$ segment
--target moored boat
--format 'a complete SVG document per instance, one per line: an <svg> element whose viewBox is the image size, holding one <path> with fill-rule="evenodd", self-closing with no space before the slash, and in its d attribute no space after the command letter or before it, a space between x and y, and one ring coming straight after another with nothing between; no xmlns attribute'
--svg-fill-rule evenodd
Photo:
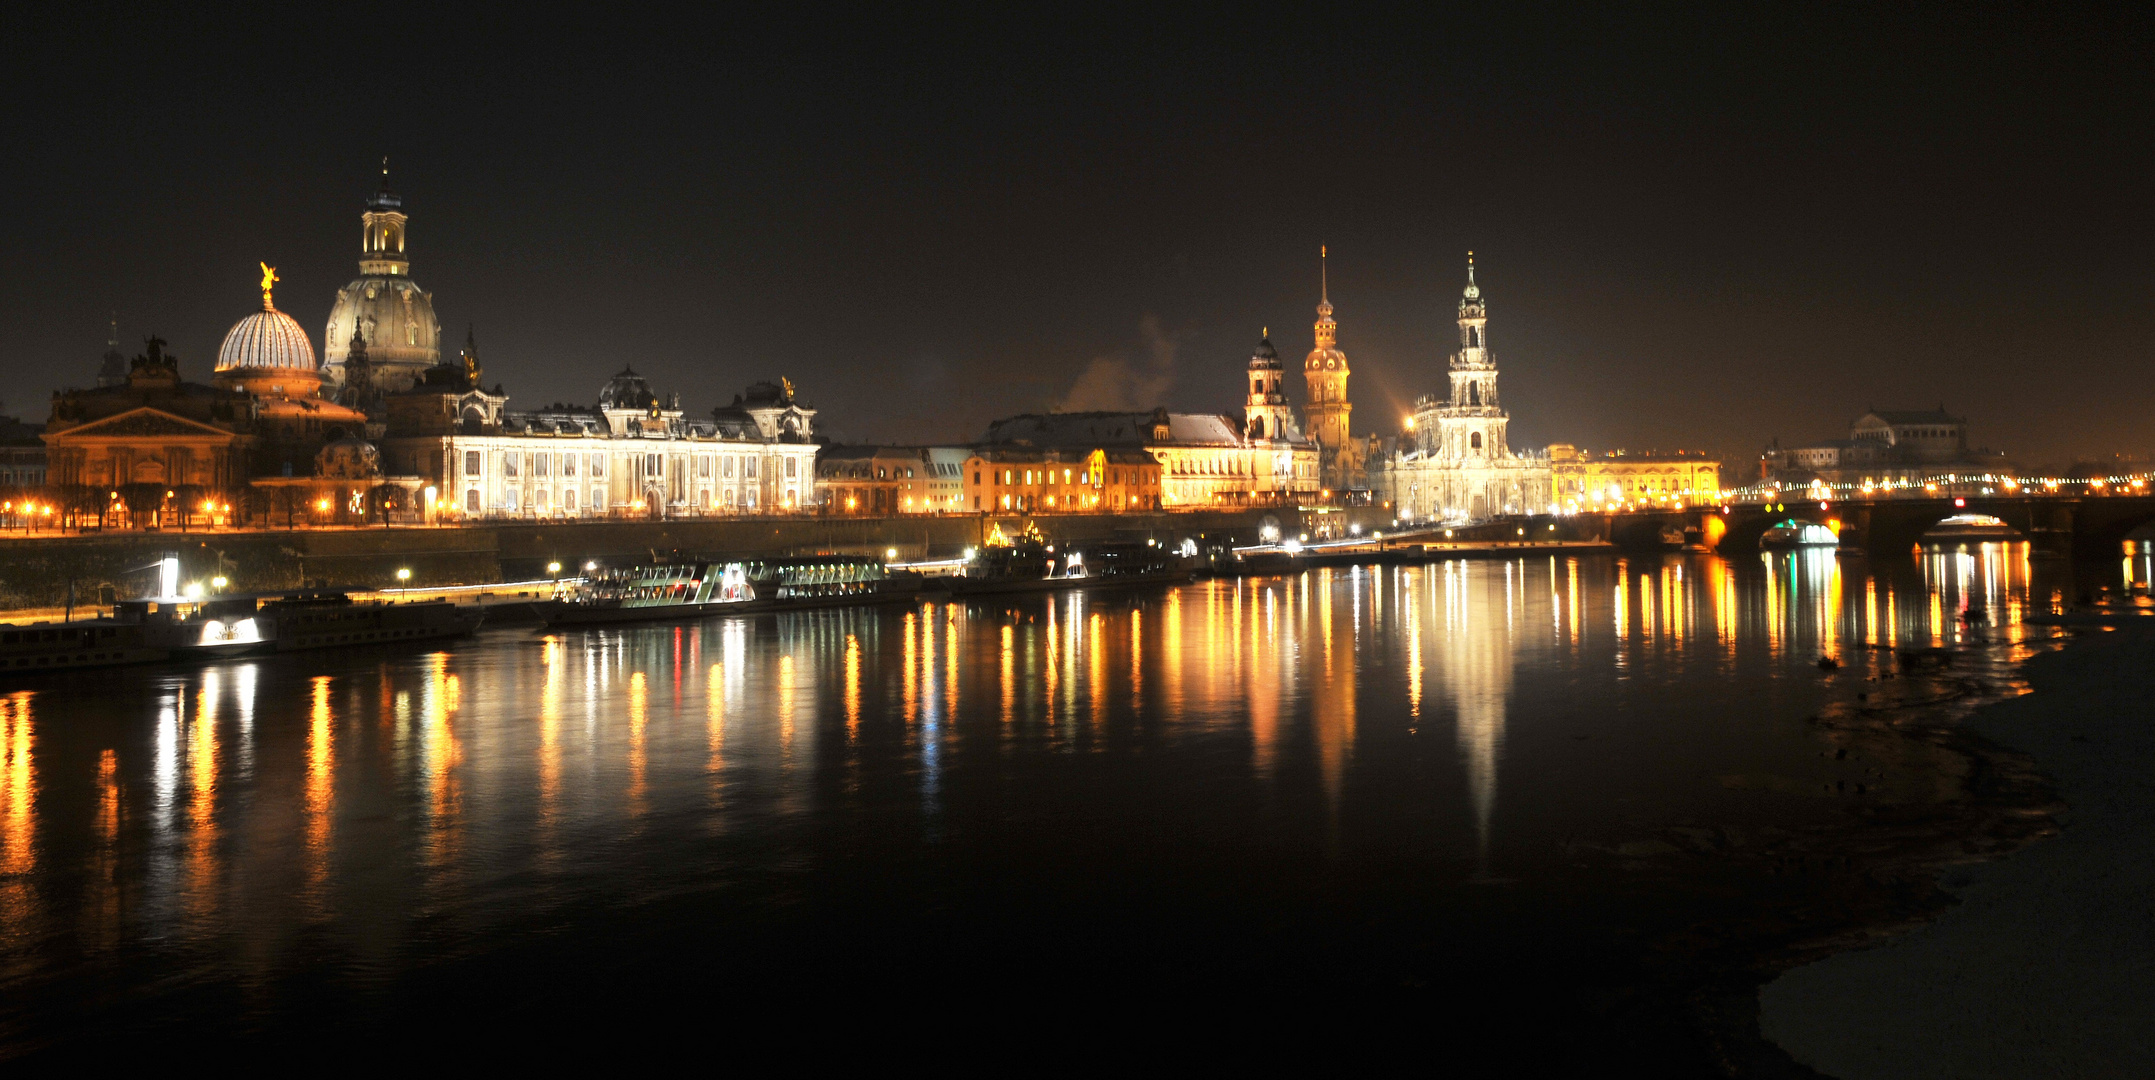
<svg viewBox="0 0 2155 1080"><path fill-rule="evenodd" d="M955 596L1166 584L1188 580L1189 572L1182 559L1168 550L1151 544L1117 543L1066 545L1060 550L1035 540L1014 545L985 547L976 552L962 573L943 582Z"/></svg>
<svg viewBox="0 0 2155 1080"><path fill-rule="evenodd" d="M25 673L165 662L202 662L261 653L442 638L469 634L477 628L484 615L444 601L405 603L355 603L343 592L308 591L261 595L221 595L198 599L153 599L120 601L109 615L54 624L0 625L0 673Z"/></svg>
<svg viewBox="0 0 2155 1080"><path fill-rule="evenodd" d="M918 596L923 586L920 575L905 571L892 571L879 560L867 556L821 555L731 560L694 559L677 562L598 569L565 591L559 604L544 614L548 625L588 625L701 618L710 616L899 602Z"/></svg>

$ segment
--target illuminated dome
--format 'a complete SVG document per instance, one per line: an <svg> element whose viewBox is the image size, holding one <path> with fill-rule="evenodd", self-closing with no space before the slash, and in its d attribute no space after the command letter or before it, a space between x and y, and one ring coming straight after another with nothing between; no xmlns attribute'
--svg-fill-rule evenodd
<svg viewBox="0 0 2155 1080"><path fill-rule="evenodd" d="M407 216L401 198L389 190L386 161L380 185L362 213L363 241L360 276L338 291L325 332L324 373L341 384L344 378L343 367L355 332L363 339L377 384L388 391L407 388L441 360L440 329L429 293L410 279L410 261L406 249Z"/></svg>
<svg viewBox="0 0 2155 1080"><path fill-rule="evenodd" d="M302 369L312 374L317 367L316 356L307 334L292 317L266 305L264 310L251 314L234 325L228 333L220 349L215 371L222 372L244 369Z"/></svg>
<svg viewBox="0 0 2155 1080"><path fill-rule="evenodd" d="M307 398L317 394L321 379L309 338L294 319L274 308L271 289L278 279L273 268L261 263L261 310L237 322L228 333L220 349L212 381L222 388L242 391L259 398Z"/></svg>

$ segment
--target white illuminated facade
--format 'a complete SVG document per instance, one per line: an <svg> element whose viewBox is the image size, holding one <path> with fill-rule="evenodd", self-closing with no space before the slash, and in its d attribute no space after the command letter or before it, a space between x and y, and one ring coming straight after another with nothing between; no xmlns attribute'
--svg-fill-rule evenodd
<svg viewBox="0 0 2155 1080"><path fill-rule="evenodd" d="M689 420L672 397L662 401L634 371L625 370L606 385L597 407L558 407L526 413L507 412L504 397L469 386L419 387L391 398L398 417L385 444L396 472L420 475L435 492L434 517L577 519L613 517L687 517L801 512L814 494L816 445L810 441L814 411L795 402L790 384L758 384L706 420Z"/></svg>
<svg viewBox="0 0 2155 1080"><path fill-rule="evenodd" d="M1508 415L1499 405L1496 364L1488 343L1486 309L1474 279L1470 254L1467 284L1457 310L1461 350L1449 357L1449 394L1423 396L1417 404L1403 448L1373 471L1373 483L1404 519L1465 522L1486 520L1500 515L1550 512L1552 498L1551 467L1546 455L1513 453L1507 442Z"/></svg>

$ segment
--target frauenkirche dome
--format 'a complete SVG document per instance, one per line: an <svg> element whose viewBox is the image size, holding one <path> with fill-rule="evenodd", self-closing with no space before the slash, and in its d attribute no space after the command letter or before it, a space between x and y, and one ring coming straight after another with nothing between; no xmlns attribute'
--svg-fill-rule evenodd
<svg viewBox="0 0 2155 1080"><path fill-rule="evenodd" d="M355 331L364 340L377 384L384 390L408 388L422 372L440 362L440 331L430 295L409 278L410 264L405 248L406 216L399 196L389 190L386 163L380 186L363 211L363 250L360 264L361 276L339 291L325 333L324 366L328 375L340 384L344 381L344 362Z"/></svg>

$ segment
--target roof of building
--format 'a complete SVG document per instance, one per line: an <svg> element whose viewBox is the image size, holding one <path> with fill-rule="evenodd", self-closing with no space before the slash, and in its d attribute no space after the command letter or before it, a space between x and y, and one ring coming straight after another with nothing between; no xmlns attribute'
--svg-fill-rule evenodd
<svg viewBox="0 0 2155 1080"><path fill-rule="evenodd" d="M1163 420L1169 428L1167 442L1181 444L1241 444L1240 425L1231 418L1218 414L1169 413L1162 409L1149 412L1084 412L1024 414L992 422L983 438L982 443L1045 446L1141 446L1158 444L1153 432Z"/></svg>
<svg viewBox="0 0 2155 1080"><path fill-rule="evenodd" d="M1941 408L1933 410L1870 410L1862 417L1858 417L1857 424L1867 417L1875 417L1886 423L1896 425L1923 424L1955 424L1964 423L1964 419L1952 415Z"/></svg>
<svg viewBox="0 0 2155 1080"><path fill-rule="evenodd" d="M264 309L242 319L229 330L220 349L215 370L220 372L241 369L301 369L312 373L317 368L316 357L307 334L289 315L265 305Z"/></svg>
<svg viewBox="0 0 2155 1080"><path fill-rule="evenodd" d="M1114 449L1099 447L1088 449L1077 447L1038 447L1015 445L992 445L973 448L972 456L991 463L1012 463L1016 464L1056 462L1083 463L1095 452L1100 453L1106 462L1119 465L1158 464L1155 458L1141 449L1131 448Z"/></svg>
<svg viewBox="0 0 2155 1080"><path fill-rule="evenodd" d="M1278 355L1267 334L1261 340L1253 352L1248 366L1251 371L1268 370L1281 370L1283 366Z"/></svg>

